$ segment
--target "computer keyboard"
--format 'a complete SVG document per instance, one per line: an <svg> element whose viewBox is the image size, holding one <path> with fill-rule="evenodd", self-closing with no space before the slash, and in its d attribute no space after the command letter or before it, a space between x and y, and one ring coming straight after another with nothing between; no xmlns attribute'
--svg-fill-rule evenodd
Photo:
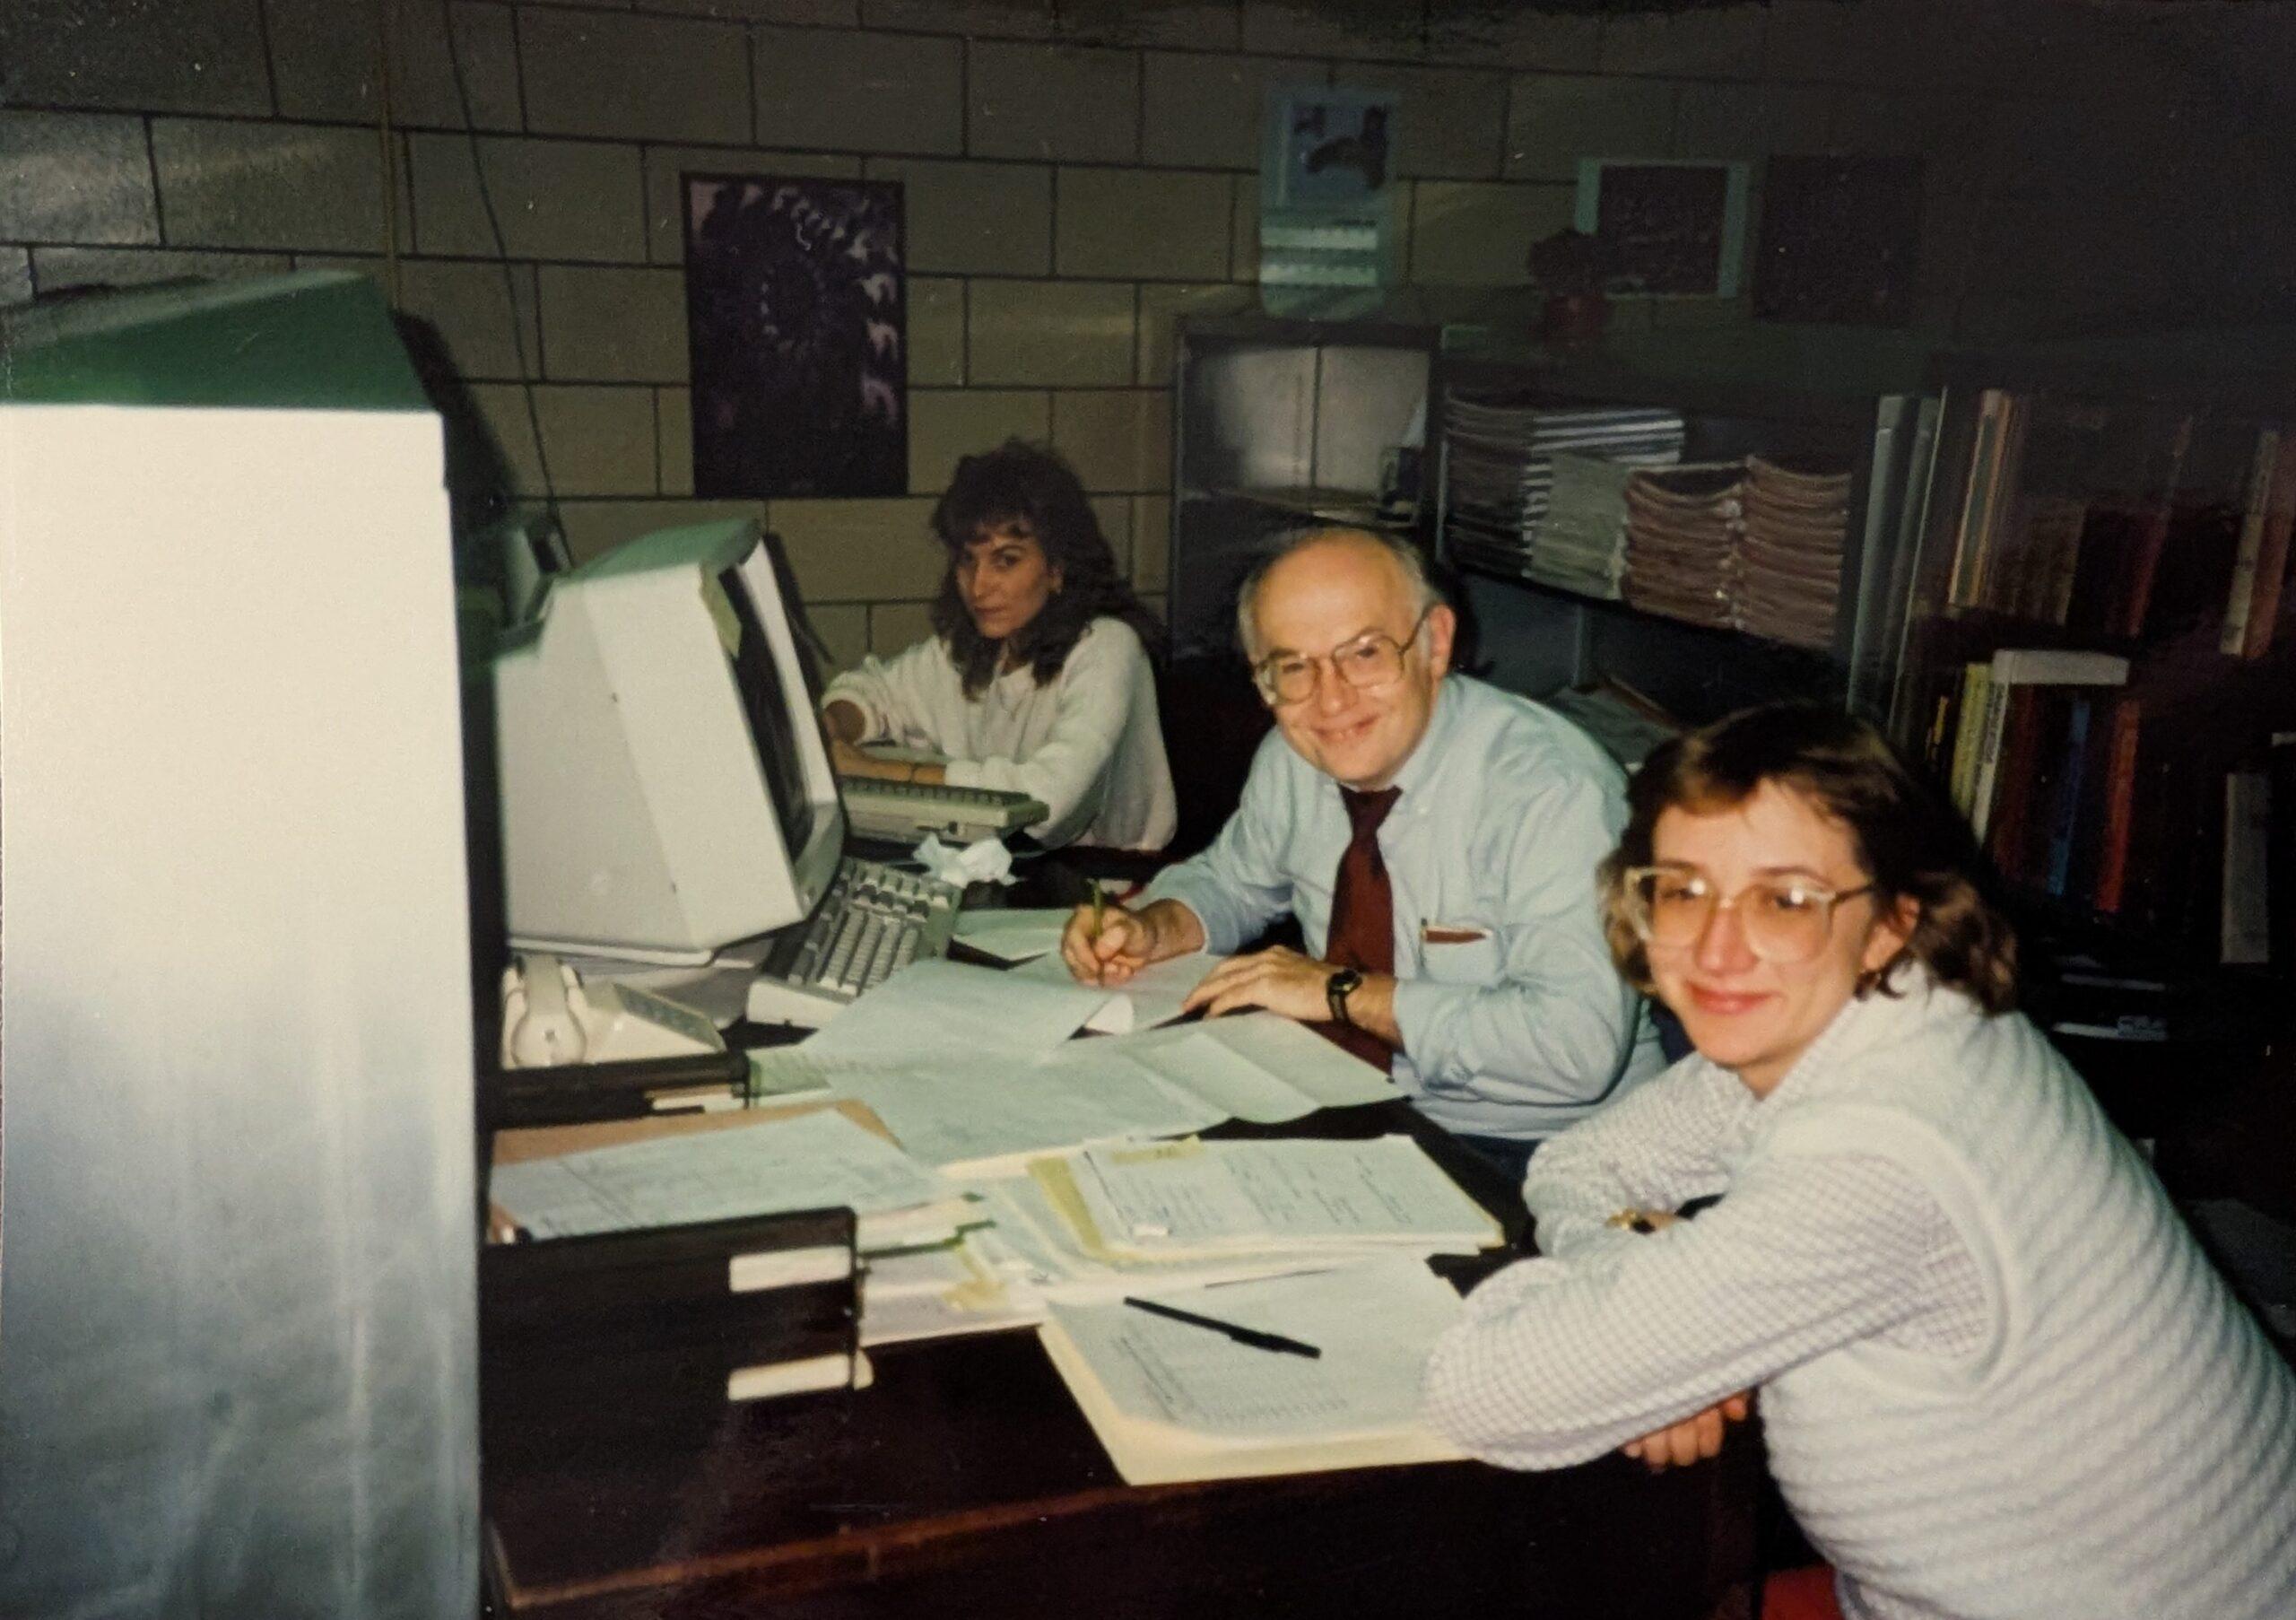
<svg viewBox="0 0 2296 1620"><path fill-rule="evenodd" d="M928 833L969 843L1024 827L1047 818L1048 806L1023 793L996 789L887 780L847 775L839 779L848 828L856 836L912 841Z"/></svg>
<svg viewBox="0 0 2296 1620"><path fill-rule="evenodd" d="M935 878L849 857L843 860L830 889L805 926L787 929L770 952L747 995L747 1016L757 1023L787 1023L819 1028L858 996L915 958L944 955L954 928L962 890Z"/></svg>

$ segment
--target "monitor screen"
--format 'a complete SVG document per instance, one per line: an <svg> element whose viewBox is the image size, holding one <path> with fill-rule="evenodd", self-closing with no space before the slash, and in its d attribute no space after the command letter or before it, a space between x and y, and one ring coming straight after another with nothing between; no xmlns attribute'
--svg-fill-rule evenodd
<svg viewBox="0 0 2296 1620"><path fill-rule="evenodd" d="M833 877L844 832L836 784L773 557L753 522L719 522L651 534L550 579L535 619L509 634L491 659L505 913L512 945L585 958L674 967L709 964L728 947L807 917Z"/></svg>
<svg viewBox="0 0 2296 1620"><path fill-rule="evenodd" d="M747 717L750 738L773 803L786 848L803 849L811 836L814 806L807 793L793 718L796 708L787 700L768 639L740 570L729 568L718 576L716 585L736 627L727 656ZM817 725L815 706L809 701L803 705L807 725Z"/></svg>

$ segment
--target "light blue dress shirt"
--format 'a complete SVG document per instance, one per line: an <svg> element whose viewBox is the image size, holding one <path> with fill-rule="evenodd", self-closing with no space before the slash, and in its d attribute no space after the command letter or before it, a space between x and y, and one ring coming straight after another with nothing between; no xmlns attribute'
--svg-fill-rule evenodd
<svg viewBox="0 0 2296 1620"><path fill-rule="evenodd" d="M1595 871L1626 820L1622 773L1578 727L1537 704L1461 675L1445 679L1425 734L1394 780L1403 793L1378 835L1394 895L1396 1015L1405 1044L1391 1073L1428 1117L1461 1134L1521 1139L1550 1137L1665 1065L1643 998L1618 977L1602 935ZM1287 912L1298 917L1309 954L1321 957L1327 939L1334 880L1351 831L1337 785L1272 732L1257 753L1237 811L1211 847L1151 882L1144 898L1176 900L1198 917L1212 951L1232 953Z"/></svg>

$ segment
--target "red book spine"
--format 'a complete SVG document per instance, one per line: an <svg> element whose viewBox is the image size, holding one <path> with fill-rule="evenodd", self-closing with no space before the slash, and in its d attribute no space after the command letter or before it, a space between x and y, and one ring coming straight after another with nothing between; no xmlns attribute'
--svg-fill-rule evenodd
<svg viewBox="0 0 2296 1620"><path fill-rule="evenodd" d="M2136 701L2124 698L2114 706L2105 760L2104 816L2093 900L2097 910L2117 912L2123 901L2133 822L2139 735L2139 709Z"/></svg>

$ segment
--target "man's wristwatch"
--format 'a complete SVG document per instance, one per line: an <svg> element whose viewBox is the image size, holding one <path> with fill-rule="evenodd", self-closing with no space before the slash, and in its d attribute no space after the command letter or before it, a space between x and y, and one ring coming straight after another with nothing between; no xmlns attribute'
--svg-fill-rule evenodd
<svg viewBox="0 0 2296 1620"><path fill-rule="evenodd" d="M1343 967L1334 971L1326 980L1326 997L1331 1021L1344 1027L1356 1027L1347 1010L1347 997L1363 984L1363 974L1352 967Z"/></svg>

